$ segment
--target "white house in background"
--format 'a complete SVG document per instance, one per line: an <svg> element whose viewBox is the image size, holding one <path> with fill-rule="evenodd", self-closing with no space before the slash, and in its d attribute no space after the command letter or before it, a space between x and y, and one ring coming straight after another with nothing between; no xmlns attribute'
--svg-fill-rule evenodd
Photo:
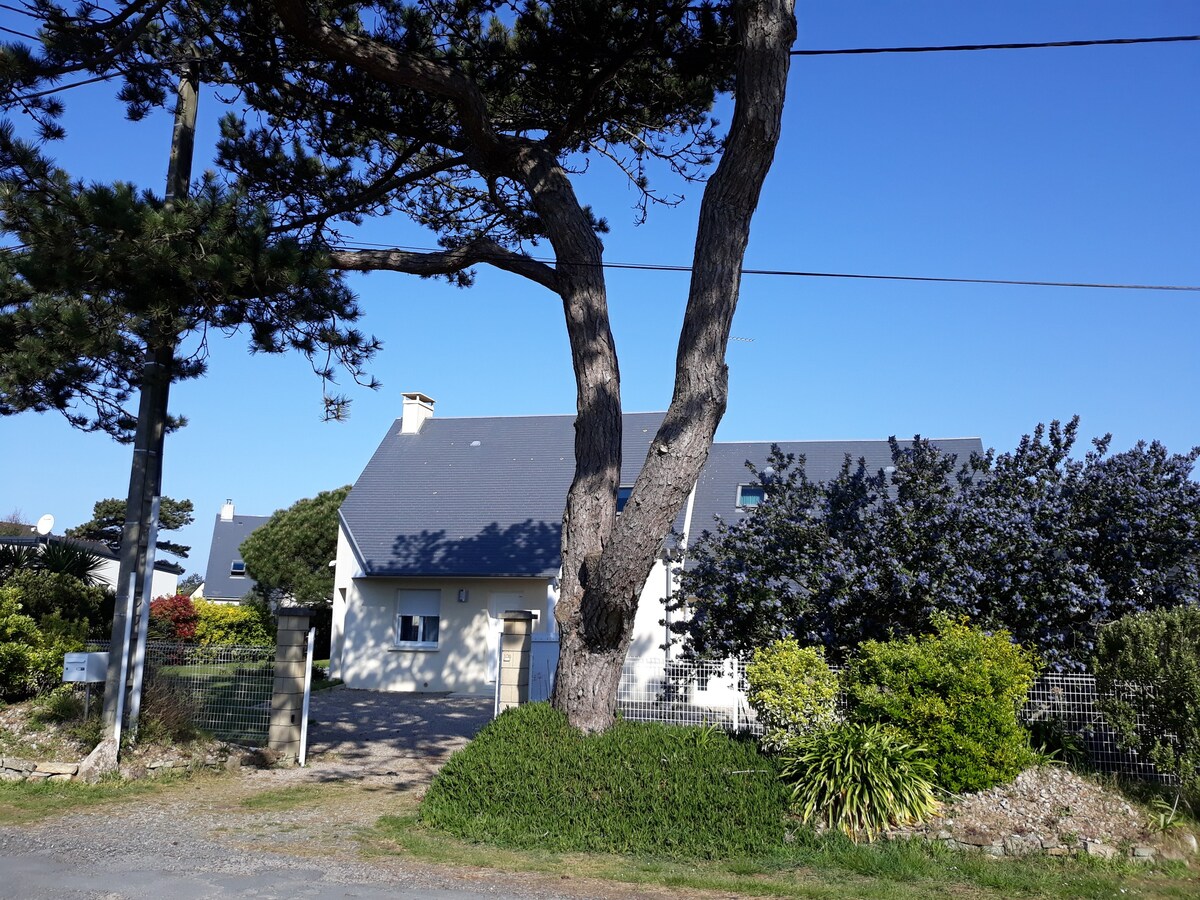
<svg viewBox="0 0 1200 900"><path fill-rule="evenodd" d="M236 515L233 500L227 499L216 516L204 582L193 595L194 598L224 603L237 603L257 585L247 570L245 563L241 558L240 546L251 533L269 520L269 516Z"/></svg>
<svg viewBox="0 0 1200 900"><path fill-rule="evenodd" d="M120 567L119 554L105 543L50 534L43 536L36 534L0 537L0 545L35 548L47 544L68 545L87 551L101 560L101 566L94 574L95 581L116 591ZM159 559L155 562L152 583L152 597L169 596L177 592L179 576L185 571L180 565L166 560Z"/></svg>
<svg viewBox="0 0 1200 900"><path fill-rule="evenodd" d="M331 673L351 687L381 690L480 693L493 691L501 612L518 609L536 612L534 668L538 667L538 642L555 642L554 608L558 595L561 523L566 494L574 472L574 416L434 418L434 400L421 393L404 393L402 416L391 426L341 508L334 595ZM744 462L765 466L772 442L717 443L674 526L684 543L709 528L717 517L734 522L762 498ZM776 442L786 452L805 455L810 479L834 478L847 454L875 469L891 464L887 441ZM667 637L665 599L672 591L670 566L656 562L641 593L630 657L659 655ZM632 486L664 413L626 413L623 420L623 462L618 507ZM978 437L934 441L962 459L983 448Z"/></svg>

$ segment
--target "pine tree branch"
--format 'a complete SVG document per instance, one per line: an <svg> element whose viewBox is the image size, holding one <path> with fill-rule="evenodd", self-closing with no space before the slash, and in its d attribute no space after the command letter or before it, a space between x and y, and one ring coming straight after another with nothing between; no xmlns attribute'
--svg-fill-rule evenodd
<svg viewBox="0 0 1200 900"><path fill-rule="evenodd" d="M559 278L555 269L521 254L515 253L486 238L477 238L465 246L445 251L423 253L396 249L376 250L335 250L329 253L334 269L349 271L392 270L426 277L459 273L476 264L488 264L527 278L554 292L559 293Z"/></svg>
<svg viewBox="0 0 1200 900"><path fill-rule="evenodd" d="M482 93L472 79L440 63L400 51L372 38L348 34L327 24L311 14L305 0L274 0L274 7L286 30L304 45L330 58L354 67L386 84L428 93L445 98L452 102L458 112L469 143L491 166L505 159L508 141L494 128Z"/></svg>
<svg viewBox="0 0 1200 900"><path fill-rule="evenodd" d="M396 174L416 153L416 149L397 158L380 177L359 192L348 196L341 203L321 209L317 212L275 226L270 230L274 233L288 232L323 223L342 214L358 211L385 200L391 195L433 176L465 164L465 160L462 156L448 157L402 175Z"/></svg>

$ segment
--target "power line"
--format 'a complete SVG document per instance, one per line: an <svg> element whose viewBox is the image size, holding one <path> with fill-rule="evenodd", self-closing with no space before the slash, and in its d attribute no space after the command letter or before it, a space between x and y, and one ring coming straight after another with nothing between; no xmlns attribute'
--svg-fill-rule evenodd
<svg viewBox="0 0 1200 900"><path fill-rule="evenodd" d="M41 40L35 35L9 28L0 26L0 32L3 32L31 40L36 41Z"/></svg>
<svg viewBox="0 0 1200 900"><path fill-rule="evenodd" d="M931 283L974 284L1120 290L1139 290L1185 292L1200 292L1200 285L1178 285L1111 283L1076 281L973 278L810 271L776 269L742 268L742 275L914 282ZM687 265L617 262L601 262L599 267L609 269L690 273L694 267ZM406 247L360 242L343 246L349 250L392 249L417 253L441 252L428 248ZM555 260L545 257L528 257L533 261L554 265Z"/></svg>
<svg viewBox="0 0 1200 900"><path fill-rule="evenodd" d="M1041 42L976 44L890 47L794 50L789 53L793 56L859 55L868 54L901 53L955 52L970 51L1037 49L1073 47L1165 43L1200 41L1200 34L1139 38L1120 38Z"/></svg>

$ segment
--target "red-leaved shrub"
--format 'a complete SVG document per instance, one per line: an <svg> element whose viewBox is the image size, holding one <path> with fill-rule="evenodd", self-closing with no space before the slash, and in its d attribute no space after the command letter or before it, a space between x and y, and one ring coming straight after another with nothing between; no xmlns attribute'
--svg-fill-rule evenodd
<svg viewBox="0 0 1200 900"><path fill-rule="evenodd" d="M150 625L147 637L153 640L194 640L196 635L196 628L199 617L191 599L183 594L156 598L150 602Z"/></svg>

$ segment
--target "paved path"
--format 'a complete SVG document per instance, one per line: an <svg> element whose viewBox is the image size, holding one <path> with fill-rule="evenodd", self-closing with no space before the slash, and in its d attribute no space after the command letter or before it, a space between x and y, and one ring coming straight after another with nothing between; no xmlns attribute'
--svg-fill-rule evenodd
<svg viewBox="0 0 1200 900"><path fill-rule="evenodd" d="M312 695L308 767L261 771L244 769L239 777L193 778L138 800L0 830L0 897L24 900L208 900L212 898L362 898L366 900L476 900L481 897L509 897L530 900L592 897L622 900L637 897L677 898L683 895L645 888L525 873L511 874L489 869L438 867L395 854L364 856L356 836L383 815L411 813L438 766L491 718L492 698L387 694L338 688ZM276 789L314 785L313 801L264 807L254 802Z"/></svg>

